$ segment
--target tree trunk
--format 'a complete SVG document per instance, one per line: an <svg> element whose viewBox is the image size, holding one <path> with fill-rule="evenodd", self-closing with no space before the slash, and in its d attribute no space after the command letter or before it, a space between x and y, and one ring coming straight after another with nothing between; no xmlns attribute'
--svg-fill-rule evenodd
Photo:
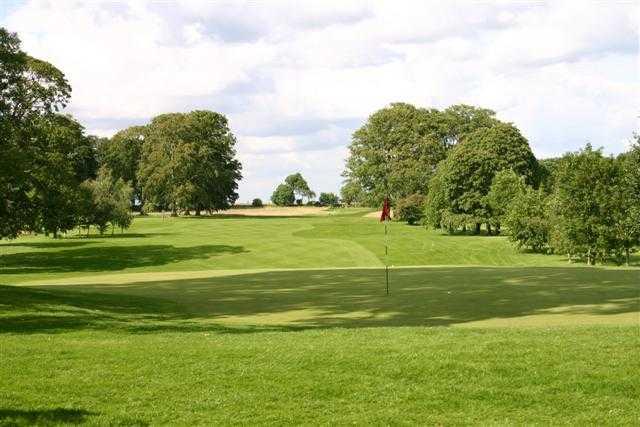
<svg viewBox="0 0 640 427"><path fill-rule="evenodd" d="M196 208L195 212L195 216L201 216L201 212L200 208Z"/></svg>
<svg viewBox="0 0 640 427"><path fill-rule="evenodd" d="M501 224L498 222L496 225L496 235L499 235L501 232Z"/></svg>
<svg viewBox="0 0 640 427"><path fill-rule="evenodd" d="M625 248L626 264L626 266L629 266L630 264L630 248L626 247L628 248Z"/></svg>
<svg viewBox="0 0 640 427"><path fill-rule="evenodd" d="M490 224L488 223L486 224L487 230L487 234L490 235L492 234L492 229Z"/></svg>
<svg viewBox="0 0 640 427"><path fill-rule="evenodd" d="M480 234L481 225L480 223L476 223L475 225L474 234L476 235Z"/></svg>

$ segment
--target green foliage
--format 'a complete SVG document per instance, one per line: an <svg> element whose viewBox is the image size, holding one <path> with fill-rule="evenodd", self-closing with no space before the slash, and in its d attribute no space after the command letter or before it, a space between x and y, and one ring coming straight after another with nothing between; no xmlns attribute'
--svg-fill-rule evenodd
<svg viewBox="0 0 640 427"><path fill-rule="evenodd" d="M502 218L505 225L509 231L509 236L510 240L516 243L519 248L527 248L537 252L543 252L548 248L550 232L550 223L547 213L547 203L546 196L543 190L535 190L530 187L513 187L517 190L511 193L512 197L507 206L506 212Z"/></svg>
<svg viewBox="0 0 640 427"><path fill-rule="evenodd" d="M557 173L557 168L561 161L561 158L548 158L539 160L539 168L540 186L548 195L552 192L555 186L555 177Z"/></svg>
<svg viewBox="0 0 640 427"><path fill-rule="evenodd" d="M80 178L84 177L87 171L83 169L87 148L91 149L91 143L83 134L83 129L80 124L69 116L57 115L50 115L38 119L32 130L32 150L30 160L37 165L30 174L30 180L34 187L31 194L33 229L57 237L60 232L65 232L72 229L76 226L78 218L77 206L79 195Z"/></svg>
<svg viewBox="0 0 640 427"><path fill-rule="evenodd" d="M395 199L416 193L426 194L428 181L439 162L445 158L448 147L457 136L458 128L454 130L453 117L435 109L417 108L409 104L395 103L372 114L364 125L354 133L344 175L348 181L357 182L368 196L367 203L377 207L388 194Z"/></svg>
<svg viewBox="0 0 640 427"><path fill-rule="evenodd" d="M0 133L0 215L0 237L15 237L23 230L44 225L34 225L34 218L43 218L43 212L39 210L43 203L43 196L38 184L43 181L33 175L40 166L37 160L46 157L46 151L51 150L59 153L65 150L47 146L48 141L39 133L43 122L67 104L71 89L62 72L50 64L29 56L20 49L20 41L16 34L0 27ZM67 205L66 201L71 197L66 183L46 202L49 206L58 205ZM60 225L66 226L66 214L61 214L51 225L54 233ZM68 159L63 157L62 161L66 163ZM58 165L66 170L66 165Z"/></svg>
<svg viewBox="0 0 640 427"><path fill-rule="evenodd" d="M295 197L293 189L289 185L285 184L280 184L275 190L272 195L271 198L272 203L278 206L292 206L295 201Z"/></svg>
<svg viewBox="0 0 640 427"><path fill-rule="evenodd" d="M347 179L342 187L340 191L340 195L343 203L347 206L354 207L363 206L367 206L367 196L361 184L357 180L353 179Z"/></svg>
<svg viewBox="0 0 640 427"><path fill-rule="evenodd" d="M627 266L629 264L630 254L636 246L640 246L640 135L635 135L636 141L631 150L618 158L621 176L621 181L615 189L616 208L612 213L614 220L614 234L624 255Z"/></svg>
<svg viewBox="0 0 640 427"><path fill-rule="evenodd" d="M114 178L120 178L131 185L134 191L131 203L133 205L135 200L142 201L142 190L138 181L137 173L139 168L140 161L145 132L145 126L133 126L118 132L111 138L100 142L98 150L101 164L109 168L112 172Z"/></svg>
<svg viewBox="0 0 640 427"><path fill-rule="evenodd" d="M133 219L131 214L130 203L133 191L130 185L121 178L115 179L109 169L104 165L99 171L96 179L83 182L84 193L85 199L81 205L84 210L82 214L83 221L82 225L88 229L93 224L99 231L102 235L111 225L112 229L118 227L123 230L127 228L131 225Z"/></svg>
<svg viewBox="0 0 640 427"><path fill-rule="evenodd" d="M579 256L585 257L588 263L592 264L599 260L604 261L617 250L618 244L615 234L616 213L620 207L620 193L616 189L621 183L621 175L619 165L613 158L603 156L601 151L592 149L589 145L582 151L565 155L559 165L555 180L555 188L551 214L559 225L555 232L557 242L563 242L561 249L569 249Z"/></svg>
<svg viewBox="0 0 640 427"><path fill-rule="evenodd" d="M155 117L145 129L140 164L137 176L144 201L165 208L169 208L175 215L181 210L195 209L198 214L202 209L210 210L226 209L234 203L238 196L236 192L241 168L239 161L235 157L235 138L228 127L227 119L221 114L209 111L194 111L190 113L177 113L165 114Z"/></svg>
<svg viewBox="0 0 640 427"><path fill-rule="evenodd" d="M506 169L497 173L494 177L490 188L486 198L486 202L490 210L491 214L492 223L499 228L501 223L505 222L505 216L510 205L513 200L524 192L526 187L521 176L518 176L512 169Z"/></svg>
<svg viewBox="0 0 640 427"><path fill-rule="evenodd" d="M425 205L425 197L419 194L414 194L401 199L397 201L394 212L394 216L401 221L405 221L410 225L412 225L420 223L424 217Z"/></svg>
<svg viewBox="0 0 640 427"><path fill-rule="evenodd" d="M443 217L447 211L448 204L446 192L444 186L444 176L445 168L439 167L429 182L429 190L425 200L424 224L437 230L443 226Z"/></svg>
<svg viewBox="0 0 640 427"><path fill-rule="evenodd" d="M302 199L305 197L309 199L314 198L315 194L309 187L306 181L299 172L290 175L285 178L285 184L291 187L294 193L294 195L299 197L300 203L297 204L302 204Z"/></svg>
<svg viewBox="0 0 640 427"><path fill-rule="evenodd" d="M262 207L263 205L263 203L261 199L259 198L254 198L252 201L251 206L254 207Z"/></svg>
<svg viewBox="0 0 640 427"><path fill-rule="evenodd" d="M469 134L451 150L446 160L439 165L433 188L439 193L431 194L428 203L434 211L429 213L430 223L443 218L446 211L448 220L447 226L451 231L460 224L470 222L474 224L478 233L481 223L491 224L494 220L487 196L496 173L503 170L512 170L527 183L536 185L539 174L537 162L526 140L512 124L497 123L493 127L480 129Z"/></svg>
<svg viewBox="0 0 640 427"><path fill-rule="evenodd" d="M318 201L321 206L327 206L336 207L340 205L340 201L338 196L336 194L329 192L330 193L325 192L321 192Z"/></svg>

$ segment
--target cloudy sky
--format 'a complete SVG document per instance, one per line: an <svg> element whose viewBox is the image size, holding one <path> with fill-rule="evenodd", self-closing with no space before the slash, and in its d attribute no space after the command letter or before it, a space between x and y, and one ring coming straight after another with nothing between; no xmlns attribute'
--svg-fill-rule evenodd
<svg viewBox="0 0 640 427"><path fill-rule="evenodd" d="M623 151L638 123L640 92L638 42L639 2L576 2L334 1L191 1L169 2L32 1L0 0L0 25L19 33L27 53L52 62L66 74L74 90L69 111L92 133L108 136L125 127L147 122L150 117L163 112L209 109L225 113L238 140L244 178L240 186L240 201L269 196L275 185L291 172L301 171L316 191L338 191L351 134L374 111L397 100L437 109L461 102L494 109L502 120L514 122L529 140L537 156L546 157L577 149L588 141L610 153Z"/></svg>

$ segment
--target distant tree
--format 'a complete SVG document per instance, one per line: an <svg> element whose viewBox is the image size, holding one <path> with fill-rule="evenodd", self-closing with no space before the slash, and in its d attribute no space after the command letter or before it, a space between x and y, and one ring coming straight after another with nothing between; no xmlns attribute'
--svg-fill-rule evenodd
<svg viewBox="0 0 640 427"><path fill-rule="evenodd" d="M539 160L539 168L540 186L548 195L553 191L555 184L555 178L557 169L560 162L562 158L548 158Z"/></svg>
<svg viewBox="0 0 640 427"><path fill-rule="evenodd" d="M421 222L425 214L425 197L419 194L415 194L398 200L395 209L394 214L400 221L406 221L410 226Z"/></svg>
<svg viewBox="0 0 640 427"><path fill-rule="evenodd" d="M512 198L509 203L502 220L509 231L509 238L516 243L519 248L528 248L536 252L541 252L546 250L548 246L551 227L547 212L546 204L547 202L545 193L541 190L535 190L530 187L526 187L518 188L516 185Z"/></svg>
<svg viewBox="0 0 640 427"><path fill-rule="evenodd" d="M263 203L261 199L259 198L254 198L252 202L252 207L262 207L263 205Z"/></svg>
<svg viewBox="0 0 640 427"><path fill-rule="evenodd" d="M21 50L20 41L16 34L0 27L0 195L0 237L15 237L20 231L32 228L36 217L42 217L35 202L34 195L37 188L33 173L39 166L35 159L46 148L40 145L42 138L36 141L39 123L65 106L69 99L71 88L62 72L47 62L31 57Z"/></svg>
<svg viewBox="0 0 640 427"><path fill-rule="evenodd" d="M403 103L395 103L372 114L364 125L354 133L350 147L350 153L343 176L349 181L358 182L367 195L367 203L373 206L379 206L386 195L395 200L416 193L426 195L428 190L428 183L438 164L445 158L450 147L472 131L498 123L492 111L464 105L453 106L444 111L433 109L416 108L412 105Z"/></svg>
<svg viewBox="0 0 640 427"><path fill-rule="evenodd" d="M229 129L227 119L221 114L209 111L194 111L187 114L179 113L165 114L155 117L146 128L138 175L138 180L144 200L156 206L168 207L175 216L181 210L188 211L193 208L198 216L203 209L210 210L228 209L237 199L237 183L241 176L241 166L236 157L235 138Z"/></svg>
<svg viewBox="0 0 640 427"><path fill-rule="evenodd" d="M329 206L334 207L339 206L340 202L340 201L337 195L333 193L331 193L321 192L318 200L321 206Z"/></svg>
<svg viewBox="0 0 640 427"><path fill-rule="evenodd" d="M613 158L605 157L600 150L594 150L588 144L585 149L578 152L565 155L559 165L555 180L554 201L553 205L554 211L550 213L561 226L556 232L559 241L563 242L563 249L570 248L586 258L588 264L595 264L598 259L605 260L616 248L615 213L619 207L619 198L613 189L620 185L620 174L618 166Z"/></svg>
<svg viewBox="0 0 640 427"><path fill-rule="evenodd" d="M301 202L297 204L301 204L304 197L310 199L315 197L315 193L310 189L306 181L299 172L290 175L285 178L285 184L291 187L294 192L294 194Z"/></svg>
<svg viewBox="0 0 640 427"><path fill-rule="evenodd" d="M640 135L635 135L636 142L633 146L631 150L618 158L622 178L619 184L614 190L615 194L614 196L616 209L611 213L614 218L615 234L622 252L623 252L626 264L629 265L630 255L634 248L640 245Z"/></svg>
<svg viewBox="0 0 640 427"><path fill-rule="evenodd" d="M503 223L508 209L511 203L516 197L524 192L526 188L522 178L516 174L512 169L504 169L495 175L488 193L486 197L486 201L490 211L492 222L498 232L500 231L501 223Z"/></svg>
<svg viewBox="0 0 640 427"><path fill-rule="evenodd" d="M526 140L512 124L499 123L489 128L482 128L465 136L464 140L454 147L447 158L441 165L440 190L443 194L436 197L447 205L447 217L455 223L457 218L464 218L464 222L471 221L475 226L475 232L479 233L481 223L486 223L489 231L492 220L490 208L486 197L489 191L495 174L501 170L510 169L523 178L525 183L536 186L539 175L537 162Z"/></svg>
<svg viewBox="0 0 640 427"><path fill-rule="evenodd" d="M272 195L271 198L272 203L278 206L292 206L295 201L295 197L293 189L289 185L285 184L280 184L275 190Z"/></svg>
<svg viewBox="0 0 640 427"><path fill-rule="evenodd" d="M343 203L348 206L366 206L367 202L367 196L361 184L357 180L351 179L347 179L342 187L340 191L341 198Z"/></svg>
<svg viewBox="0 0 640 427"><path fill-rule="evenodd" d="M129 183L133 189L133 194L131 202L132 207L136 201L142 202L142 190L138 180L137 173L139 168L144 137L145 130L145 126L133 126L117 132L112 138L103 140L100 142L98 151L101 164L107 166L112 172L114 178L120 178Z"/></svg>
<svg viewBox="0 0 640 427"><path fill-rule="evenodd" d="M444 226L448 228L451 233L453 232L453 224L450 223L444 224L444 216L449 207L446 190L444 183L446 168L442 165L438 167L435 173L431 178L429 184L429 190L425 200L424 223L428 226L436 229L440 229Z"/></svg>
<svg viewBox="0 0 640 427"><path fill-rule="evenodd" d="M443 136L446 140L448 145L451 146L461 141L465 136L479 129L492 127L500 122L495 117L495 113L493 110L462 104L450 106L442 112L444 124L440 127Z"/></svg>
<svg viewBox="0 0 640 427"><path fill-rule="evenodd" d="M82 126L70 116L60 115L50 115L36 120L32 132L32 148L40 148L31 152L30 159L36 167L32 169L29 178L33 187L30 194L33 211L33 229L58 237L60 232L65 232L74 228L78 220L78 214L76 205L79 197L79 186L82 178L91 174L90 170L85 169L87 157L87 149L91 149L91 141L84 136Z"/></svg>
<svg viewBox="0 0 640 427"><path fill-rule="evenodd" d="M125 182L122 178L114 178L110 170L104 165L99 171L95 180L88 180L83 183L84 197L80 205L83 210L80 218L83 218L82 225L88 229L93 224L102 235L111 225L112 231L118 226L122 231L131 225L133 218L131 214L130 203L131 196L133 191L129 183Z"/></svg>

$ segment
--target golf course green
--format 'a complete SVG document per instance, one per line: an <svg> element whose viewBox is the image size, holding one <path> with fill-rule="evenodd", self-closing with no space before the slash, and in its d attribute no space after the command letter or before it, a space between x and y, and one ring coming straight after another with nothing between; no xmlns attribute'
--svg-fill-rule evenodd
<svg viewBox="0 0 640 427"><path fill-rule="evenodd" d="M89 423L127 425L166 424L373 424L498 425L513 424L632 425L638 423L640 384L640 256L634 256L630 267L569 264L564 256L520 252L503 236L450 235L393 221L389 228L390 293L385 293L384 227L364 209L335 209L320 215L298 216L220 215L209 217L138 217L125 233L88 236L72 233L56 240L42 236L26 236L0 244L0 425Z"/></svg>

